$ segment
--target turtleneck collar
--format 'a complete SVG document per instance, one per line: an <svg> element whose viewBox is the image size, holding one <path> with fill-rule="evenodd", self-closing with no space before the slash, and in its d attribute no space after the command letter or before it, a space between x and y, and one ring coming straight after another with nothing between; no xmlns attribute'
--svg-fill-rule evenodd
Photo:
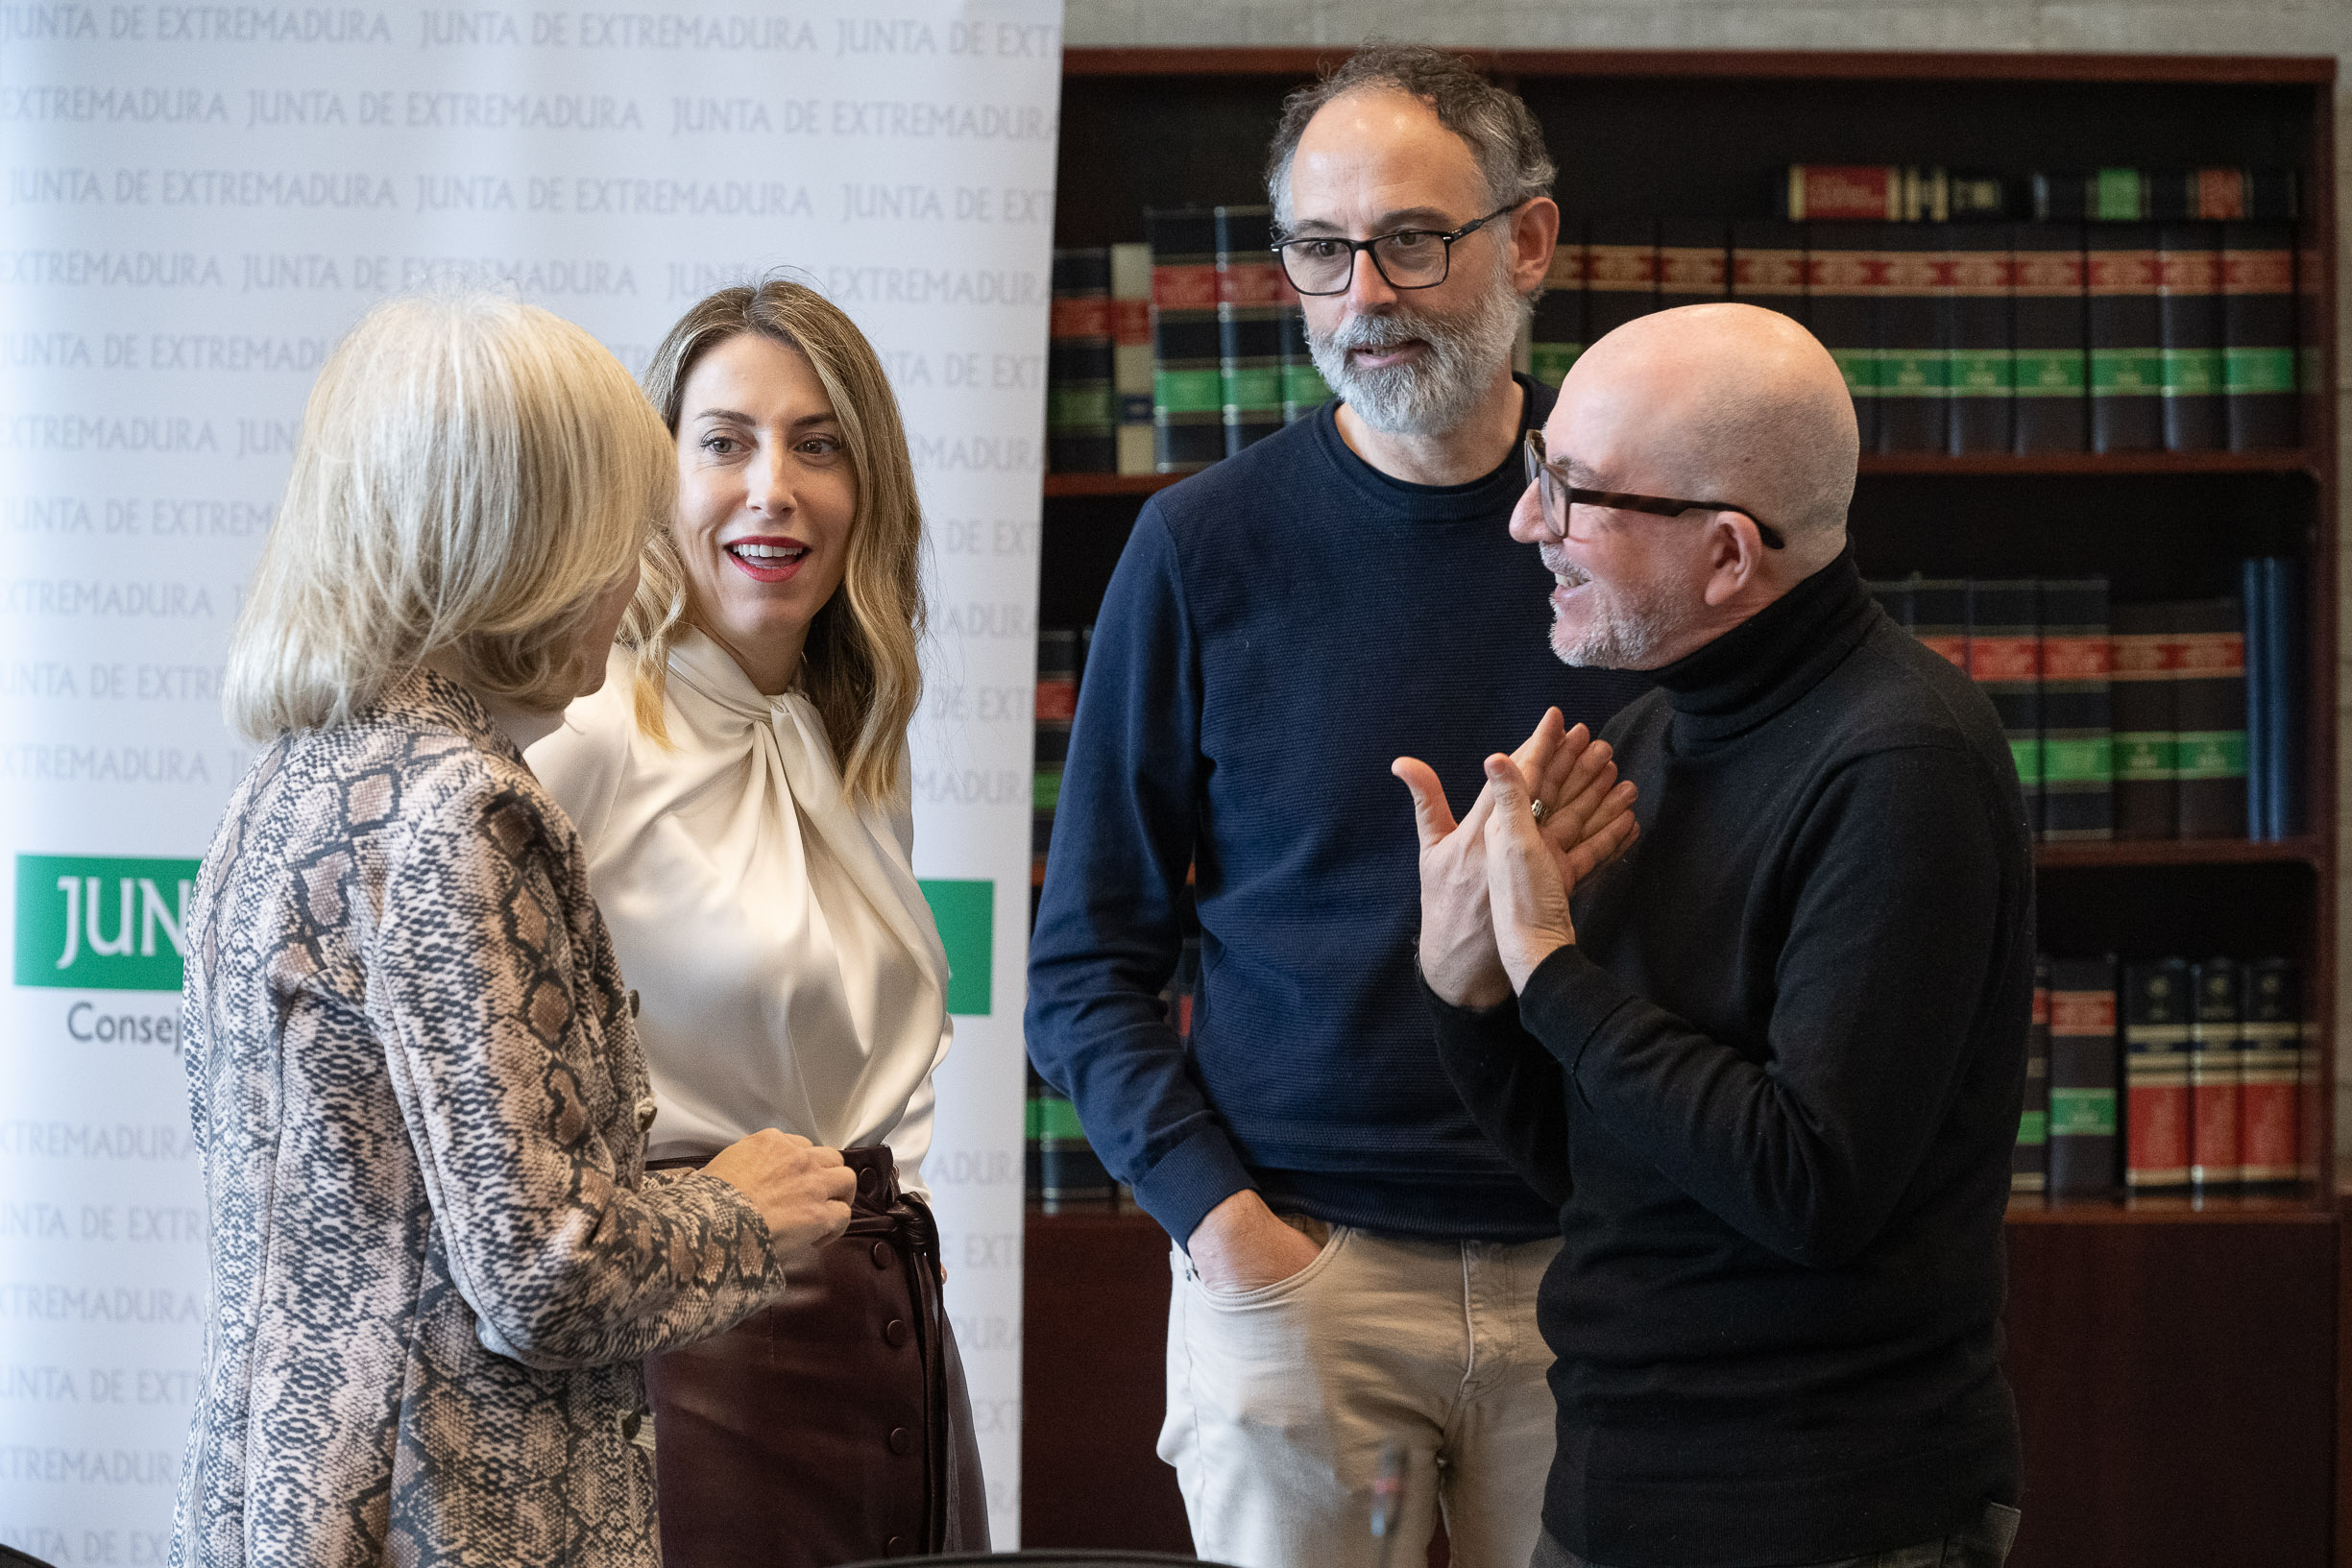
<svg viewBox="0 0 2352 1568"><path fill-rule="evenodd" d="M1806 693L1856 646L1872 622L1874 604L1865 593L1850 543L1838 557L1740 625L1654 674L1677 714L1676 734L1697 741L1725 739L1762 724Z"/></svg>

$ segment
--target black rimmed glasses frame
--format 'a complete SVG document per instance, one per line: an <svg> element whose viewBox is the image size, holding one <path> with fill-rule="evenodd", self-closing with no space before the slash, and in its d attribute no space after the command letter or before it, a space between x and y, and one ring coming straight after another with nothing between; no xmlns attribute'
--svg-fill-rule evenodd
<svg viewBox="0 0 2352 1568"><path fill-rule="evenodd" d="M1544 519L1564 538L1568 536L1568 506L1582 504L1634 511L1663 517L1678 517L1692 511L1734 511L1748 518L1756 526L1759 539L1769 549L1785 549L1785 537L1747 507L1725 501L1687 500L1581 488L1570 485L1562 471L1548 458L1541 430L1527 430L1522 451L1528 482L1537 487Z"/></svg>
<svg viewBox="0 0 2352 1568"><path fill-rule="evenodd" d="M1450 231L1409 229L1399 229L1360 241L1322 235L1288 238L1269 247L1276 254L1291 287L1303 296L1323 297L1345 294L1351 285L1357 254L1369 253L1376 272L1391 288L1403 291L1436 287L1449 277L1451 246L1525 204L1521 202L1506 205ZM1294 256L1294 249L1315 246L1345 247L1348 263L1336 288L1310 288L1301 282L1295 268L1304 260ZM1434 240L1442 248L1437 277L1424 282L1401 282L1390 274L1389 264L1400 243Z"/></svg>

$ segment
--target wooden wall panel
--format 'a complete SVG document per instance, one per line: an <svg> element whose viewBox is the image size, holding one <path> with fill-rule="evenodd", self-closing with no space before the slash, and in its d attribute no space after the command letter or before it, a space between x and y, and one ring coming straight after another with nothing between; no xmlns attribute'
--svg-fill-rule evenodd
<svg viewBox="0 0 2352 1568"><path fill-rule="evenodd" d="M1031 1216L1026 1239L1022 1532L1023 1548L1116 1548L1190 1553L1193 1546L1173 1470L1153 1451L1164 1408L1164 1349L1171 1281L1166 1236L1142 1216Z"/></svg>
<svg viewBox="0 0 2352 1568"><path fill-rule="evenodd" d="M2329 1216L2294 1215L2269 1221L2056 1222L2010 1227L2009 1366L2019 1395L2025 1448L2025 1519L2012 1568L2209 1568L2236 1564L2316 1568L2331 1561L2337 1293L2336 1228Z"/></svg>

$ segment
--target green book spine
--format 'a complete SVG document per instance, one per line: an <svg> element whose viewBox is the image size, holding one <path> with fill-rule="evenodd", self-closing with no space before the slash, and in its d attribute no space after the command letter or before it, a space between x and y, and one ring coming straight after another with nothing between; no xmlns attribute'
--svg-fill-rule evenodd
<svg viewBox="0 0 2352 1568"><path fill-rule="evenodd" d="M1969 586L1968 672L2000 717L2017 770L2027 825L2038 828L2041 814L2041 650L2038 586L2033 579L1974 581Z"/></svg>
<svg viewBox="0 0 2352 1568"><path fill-rule="evenodd" d="M2084 281L2084 229L2080 223L2041 223L2011 226L2014 444L2019 454L2086 450L2088 424L2087 303Z"/></svg>
<svg viewBox="0 0 2352 1568"><path fill-rule="evenodd" d="M2245 669L2243 609L2235 597L2189 602L2175 607L2179 646L2175 706L2175 760L2179 784L2179 835L2184 838L2243 838L2246 832Z"/></svg>
<svg viewBox="0 0 2352 1568"><path fill-rule="evenodd" d="M1827 348L1842 371L1855 404L1861 451L1877 451L1879 398L1877 315L1887 265L1877 242L1879 225L1818 222L1806 228L1807 322L1814 336Z"/></svg>
<svg viewBox="0 0 2352 1568"><path fill-rule="evenodd" d="M2115 965L2113 959L2053 959L2050 964L2050 1044L2049 1193L2059 1198L2103 1197L2112 1194L2119 1182L2119 1060Z"/></svg>
<svg viewBox="0 0 2352 1568"><path fill-rule="evenodd" d="M2157 230L2152 225L2136 224L2095 224L2086 230L2092 446L2098 453L2163 449L2162 390L2164 370L2159 306Z"/></svg>
<svg viewBox="0 0 2352 1568"><path fill-rule="evenodd" d="M2115 605L2111 611L2111 695L2116 837L2131 839L2171 838L2178 834L2178 769L2174 712L2179 645L2169 604Z"/></svg>
<svg viewBox="0 0 2352 1568"><path fill-rule="evenodd" d="M1880 226L1877 241L1884 265L1877 322L1878 451L1885 452L1943 452L1949 449L1950 382L1953 303L1945 229L1942 225L1891 224Z"/></svg>
<svg viewBox="0 0 2352 1568"><path fill-rule="evenodd" d="M2222 302L2218 224L2173 221L2158 228L2158 276L2160 328L2163 358L2162 407L2165 446L2171 450L2219 450L2227 445Z"/></svg>
<svg viewBox="0 0 2352 1568"><path fill-rule="evenodd" d="M2220 254L2223 330L2223 395L2228 444L2232 450L2292 448L2300 444L2300 403L2298 395L2295 254L2293 230L2284 224L2233 223L2223 226Z"/></svg>
<svg viewBox="0 0 2352 1568"><path fill-rule="evenodd" d="M2107 579L2045 579L2041 585L2042 656L2042 837L2050 840L2104 840L2114 837L2112 663Z"/></svg>
<svg viewBox="0 0 2352 1568"><path fill-rule="evenodd" d="M1056 249L1053 257L1048 366L1048 458L1050 470L1060 472L1116 471L1116 430L1109 289L1109 253L1103 248Z"/></svg>
<svg viewBox="0 0 2352 1568"><path fill-rule="evenodd" d="M1152 253L1152 303L1153 379L1154 463L1158 472L1186 472L1201 468L1224 455L1223 373L1217 301L1215 213L1205 208L1149 209L1144 216Z"/></svg>
<svg viewBox="0 0 2352 1568"><path fill-rule="evenodd" d="M1954 454L2010 451L2013 442L2014 343L2013 275L2010 227L2004 224L1959 223L1945 229L1950 271L1951 328L1949 450Z"/></svg>
<svg viewBox="0 0 2352 1568"><path fill-rule="evenodd" d="M1266 206L1220 206L1214 209L1217 252L1217 310L1220 343L1221 408L1224 455L1232 455L1282 427L1285 397L1282 350L1282 321L1289 290L1278 260L1272 252L1272 211Z"/></svg>

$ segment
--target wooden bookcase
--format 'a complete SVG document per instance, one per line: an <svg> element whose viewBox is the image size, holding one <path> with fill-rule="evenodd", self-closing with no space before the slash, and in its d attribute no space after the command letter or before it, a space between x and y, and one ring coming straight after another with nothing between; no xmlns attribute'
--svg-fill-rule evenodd
<svg viewBox="0 0 2352 1568"><path fill-rule="evenodd" d="M2299 958L2320 1036L2319 1084L2304 1114L2322 1177L2306 1197L2213 1203L2021 1205L2011 1213L2008 1360L2024 1416L2027 1486L2018 1568L2158 1568L2223 1563L2352 1564L2352 1484L2339 1476L2352 1424L2339 1383L2352 1346L2340 1307L2352 1277L2334 1193L2337 559L2333 59L2048 55L1470 51L1520 92L1545 127L1568 213L1765 217L1772 178L1789 162L1915 163L2006 172L2094 167L2292 166L2301 172L2304 338L2320 361L2298 451L1945 458L1864 455L1852 527L1865 573L1970 576L2108 574L2120 601L2234 593L2240 557L2295 553L2307 566L2309 833L2289 842L2122 842L2047 845L2037 855L2041 948L2056 953L2284 953ZM1189 1548L1172 1474L1154 1459L1167 1292L1166 1241L1145 1217L1031 1216L1029 1233L1024 1545ZM1338 50L1070 50L1065 58L1056 244L1090 246L1141 238L1144 206L1253 201L1281 97ZM1046 478L1040 623L1090 621L1137 509L1169 476L1056 475Z"/></svg>

